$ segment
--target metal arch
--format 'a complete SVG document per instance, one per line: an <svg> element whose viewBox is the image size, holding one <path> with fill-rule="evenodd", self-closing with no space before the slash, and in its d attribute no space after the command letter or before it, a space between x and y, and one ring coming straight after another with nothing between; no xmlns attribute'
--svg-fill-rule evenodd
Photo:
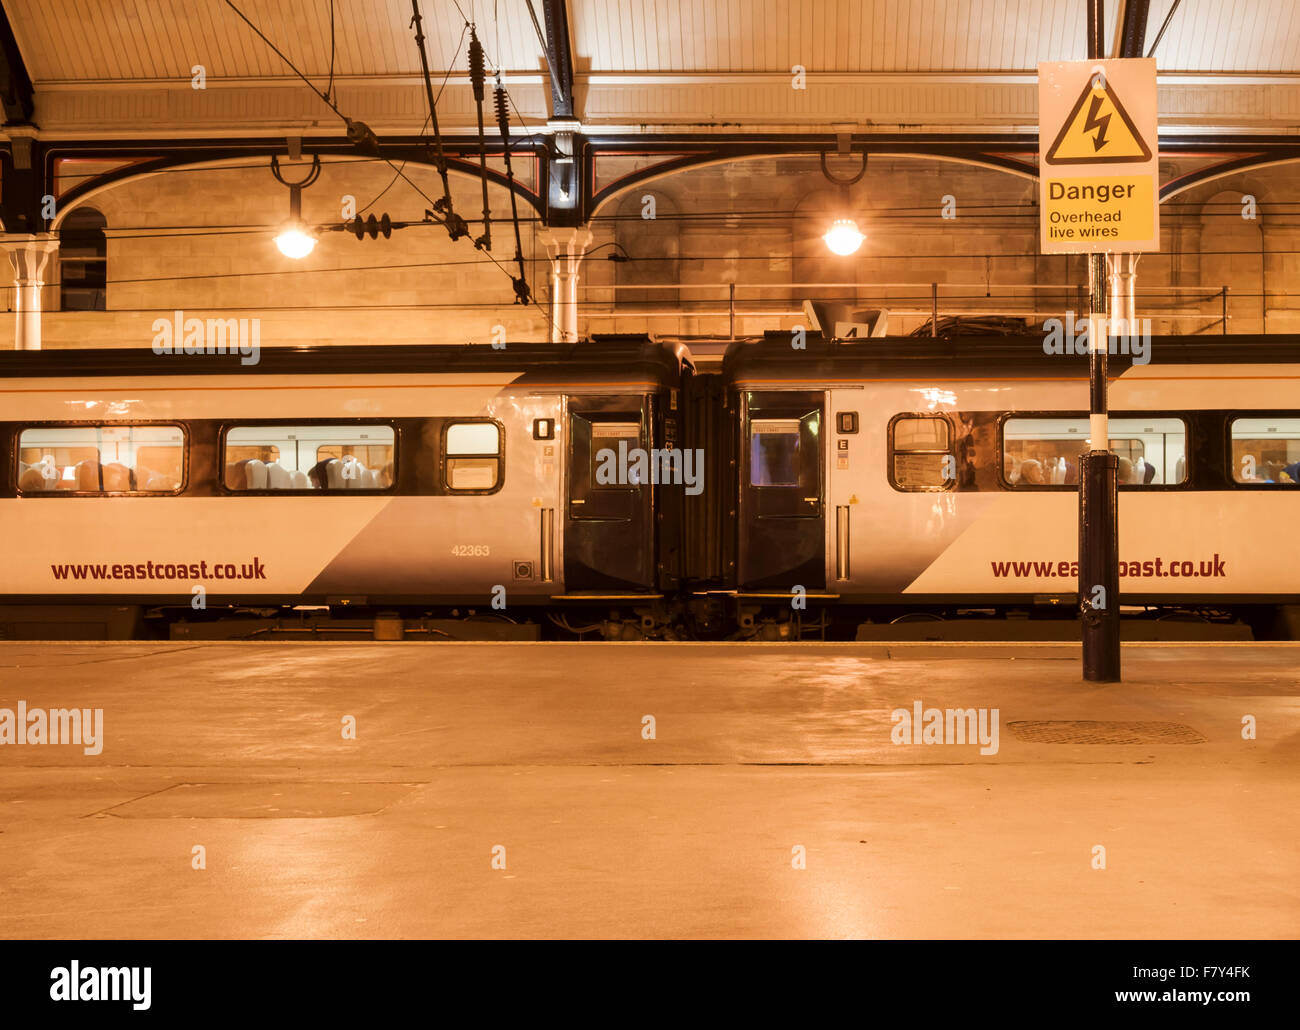
<svg viewBox="0 0 1300 1030"><path fill-rule="evenodd" d="M647 138L580 136L575 139L575 158L583 164L582 193L577 211L583 224L614 197L647 182L692 168L738 160L818 155L837 145L834 135L758 134L738 139L709 140L686 134L668 134ZM54 161L61 158L96 158L122 161L122 166L75 185L59 198L60 214L112 185L172 168L260 158L283 152L283 137L238 140L199 138L160 146L157 140L32 141L32 157L40 184L53 182ZM1035 134L979 134L966 137L916 133L892 133L859 138L855 143L873 155L909 156L959 162L999 170L1030 179L1038 178ZM1161 201L1203 182L1237 172L1300 159L1300 144L1294 136L1193 134L1168 137L1160 142L1162 155L1215 154L1228 159L1172 179L1160 188ZM512 186L503 174L488 168L489 181L522 197L543 222L548 216L549 156L544 141L511 140L512 153L532 159L540 194L517 180ZM592 193L596 157L621 155L663 156L655 165L622 175ZM479 166L469 158L477 152L477 136L452 138L449 166L465 176L479 177ZM419 137L404 136L384 145L392 158L434 168ZM302 139L302 148L328 156L356 156L352 146L336 137ZM15 210L25 210L18 198L24 189L15 175L6 196ZM35 205L48 187L30 183ZM499 143L488 148L491 155L503 152Z"/></svg>
<svg viewBox="0 0 1300 1030"><path fill-rule="evenodd" d="M83 146L52 144L44 155L48 175L52 177L54 161L61 158L88 157L113 157L132 162L78 184L59 197L58 208L61 213L108 187L170 169L191 166L198 168L216 162L277 155L284 150L283 140L254 141L244 146L229 146L230 141L213 141L211 148L201 149L192 144L150 159L132 161L119 144L105 147L105 154L96 153ZM385 143L386 150L394 159L412 164L436 167L436 163L427 156L422 141ZM495 185L513 192L527 202L539 216L544 212L544 199L517 180L512 184L504 174L489 167L486 177ZM350 156L356 152L350 144L332 139L323 141L303 140L303 148L315 151L317 155ZM469 176L480 179L479 166L468 158L447 157L448 168ZM170 148L148 147L153 155ZM488 147L490 153L499 153L501 148ZM526 151L536 159L536 151L530 147ZM135 149L146 150L145 143Z"/></svg>
<svg viewBox="0 0 1300 1030"><path fill-rule="evenodd" d="M835 143L812 137L790 136L779 140L713 145L687 142L667 152L675 156L617 178L592 194L584 208L584 221L589 221L599 209L620 194L644 183L696 167L758 158L820 155L824 161L827 146ZM1037 164L1006 156L1007 152L1037 152L1037 140L1030 136L1009 136L996 139L996 148L955 141L929 140L913 135L888 138L874 137L866 143L863 155L864 169L849 184L858 181L864 173L868 155L912 156L954 161L995 169L1028 178L1038 178ZM590 144L591 158L614 155L621 152L646 153L645 141L613 141L593 140ZM655 149L673 144L657 144Z"/></svg>
<svg viewBox="0 0 1300 1030"><path fill-rule="evenodd" d="M1300 161L1300 145L1289 148L1281 148L1271 151L1262 151L1204 167L1169 180L1160 187L1159 198L1161 203L1197 186L1241 172L1293 162Z"/></svg>

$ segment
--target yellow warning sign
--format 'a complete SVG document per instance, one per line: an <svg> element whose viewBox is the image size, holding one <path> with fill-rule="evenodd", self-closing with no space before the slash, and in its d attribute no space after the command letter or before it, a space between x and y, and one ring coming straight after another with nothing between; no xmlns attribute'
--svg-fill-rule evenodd
<svg viewBox="0 0 1300 1030"><path fill-rule="evenodd" d="M1059 179L1048 182L1048 206L1046 210L1046 235L1049 242L1091 243L1095 251L1111 249L1109 244L1122 240L1146 240L1154 235L1153 183L1149 176Z"/></svg>
<svg viewBox="0 0 1300 1030"><path fill-rule="evenodd" d="M1090 78L1044 158L1048 164L1087 164L1147 162L1153 154L1121 102L1113 86L1099 71Z"/></svg>
<svg viewBox="0 0 1300 1030"><path fill-rule="evenodd" d="M1157 90L1155 61L1149 57L1100 61L1043 63L1039 65L1039 166L1040 252L1046 254L1159 251L1159 183Z"/></svg>

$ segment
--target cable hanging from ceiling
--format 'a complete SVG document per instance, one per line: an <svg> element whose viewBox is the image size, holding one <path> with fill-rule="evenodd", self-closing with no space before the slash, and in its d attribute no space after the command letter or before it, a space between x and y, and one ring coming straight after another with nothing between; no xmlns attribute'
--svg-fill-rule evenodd
<svg viewBox="0 0 1300 1030"><path fill-rule="evenodd" d="M420 56L426 95L429 105L429 123L432 128L435 148L434 163L442 180L443 196L434 200L399 167L382 153L378 137L364 122L347 117L327 92L321 90L230 0L223 1L346 125L348 141L364 154L384 161L421 196L432 206L425 210L426 221L444 226L453 242L469 233L468 223L454 209L448 177L448 165L437 120L436 106L423 31L419 0L412 0L412 19L410 24L415 30L415 40ZM517 304L533 303L553 325L550 314L533 300L525 276L525 265L522 259L516 202L513 193L513 175L509 179L511 185L519 275L514 277L491 253L488 223L484 129L480 106L480 173L483 178L485 233L475 244L485 257L512 280ZM477 59L481 71L483 66L481 43ZM359 228L355 223L331 228ZM471 69L475 60L473 40L471 50ZM474 39L473 23L466 19ZM475 94L483 93L481 84ZM368 223L364 226L376 235ZM333 70L331 61L331 88ZM404 226L417 223L399 223Z"/></svg>

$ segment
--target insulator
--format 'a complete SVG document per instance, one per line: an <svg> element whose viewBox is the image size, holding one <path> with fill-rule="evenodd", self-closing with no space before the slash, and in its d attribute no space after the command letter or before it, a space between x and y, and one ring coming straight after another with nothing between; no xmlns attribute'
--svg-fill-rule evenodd
<svg viewBox="0 0 1300 1030"><path fill-rule="evenodd" d="M392 223L389 213L384 213L380 221L380 230L385 239L391 238L392 228Z"/></svg>
<svg viewBox="0 0 1300 1030"><path fill-rule="evenodd" d="M505 88L498 82L494 90L494 104L497 123L503 138L508 139L509 131L508 98Z"/></svg>
<svg viewBox="0 0 1300 1030"><path fill-rule="evenodd" d="M350 229L359 241L364 237L365 229L364 222L361 216L357 215L350 224Z"/></svg>
<svg viewBox="0 0 1300 1030"><path fill-rule="evenodd" d="M485 72L485 61L484 52L475 31L471 28L471 36L469 48L469 71L475 100L480 103L484 100Z"/></svg>

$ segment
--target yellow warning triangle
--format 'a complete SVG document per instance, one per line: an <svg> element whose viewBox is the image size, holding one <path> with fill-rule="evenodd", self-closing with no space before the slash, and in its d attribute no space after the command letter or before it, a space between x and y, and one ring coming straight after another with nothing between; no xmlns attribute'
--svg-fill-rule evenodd
<svg viewBox="0 0 1300 1030"><path fill-rule="evenodd" d="M1094 76L1088 81L1045 158L1047 164L1071 164L1140 163L1150 160L1152 153L1122 105L1111 84L1097 85L1098 77Z"/></svg>

